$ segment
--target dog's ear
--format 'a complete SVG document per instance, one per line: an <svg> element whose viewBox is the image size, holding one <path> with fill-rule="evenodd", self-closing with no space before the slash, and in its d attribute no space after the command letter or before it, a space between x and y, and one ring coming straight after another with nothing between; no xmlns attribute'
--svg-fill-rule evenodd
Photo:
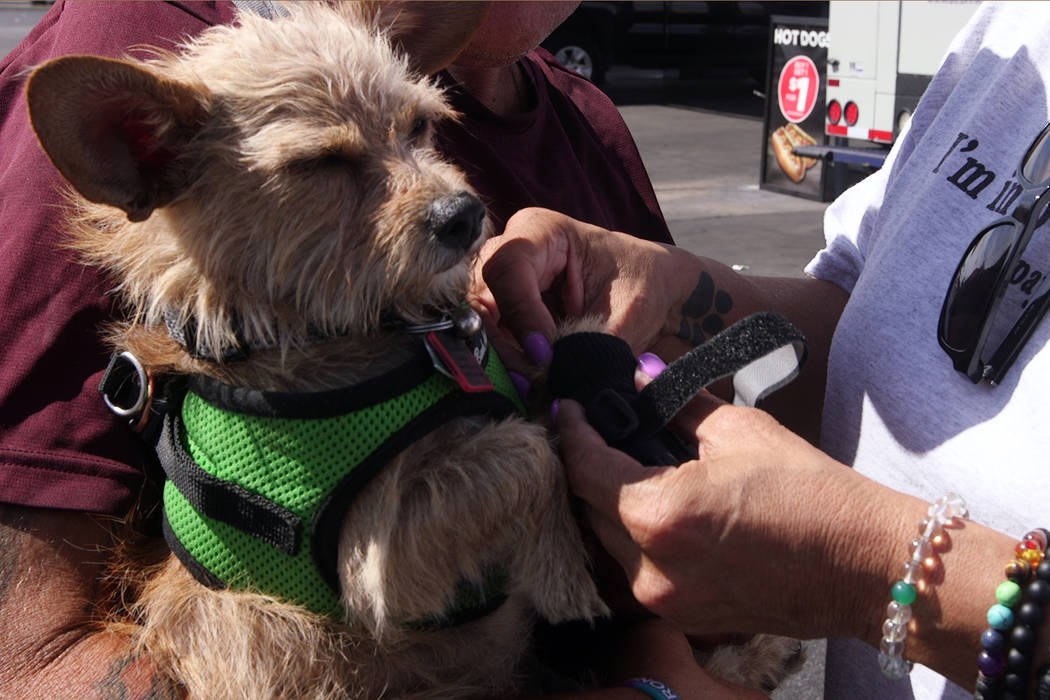
<svg viewBox="0 0 1050 700"><path fill-rule="evenodd" d="M168 203L187 186L187 175L175 166L176 156L203 123L205 111L201 94L189 86L162 78L130 62L91 56L67 56L47 62L33 71L26 88L31 122L39 140L52 163L83 197L91 201L123 208L132 222L147 219L153 210Z"/></svg>
<svg viewBox="0 0 1050 700"><path fill-rule="evenodd" d="M475 31L479 28L488 12L492 0L454 0L438 2L431 0L407 0L394 3L380 3L382 12L389 17L388 27L394 44L408 56L413 69L425 75L431 75L451 64L468 44Z"/></svg>

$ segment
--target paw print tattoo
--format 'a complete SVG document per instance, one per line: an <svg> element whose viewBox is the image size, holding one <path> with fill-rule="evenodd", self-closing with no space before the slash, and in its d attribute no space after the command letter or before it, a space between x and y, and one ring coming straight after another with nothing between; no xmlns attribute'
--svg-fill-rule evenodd
<svg viewBox="0 0 1050 700"><path fill-rule="evenodd" d="M677 336L696 346L702 343L708 338L720 332L725 326L724 316L733 308L733 298L726 290L717 290L713 279L709 273L702 272L697 285L681 309L682 320Z"/></svg>

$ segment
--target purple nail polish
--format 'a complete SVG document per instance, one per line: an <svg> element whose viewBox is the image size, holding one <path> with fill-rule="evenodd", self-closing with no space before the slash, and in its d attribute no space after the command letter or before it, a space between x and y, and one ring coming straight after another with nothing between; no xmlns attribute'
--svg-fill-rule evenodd
<svg viewBox="0 0 1050 700"><path fill-rule="evenodd" d="M531 383L529 379L519 373L512 371L508 371L508 375L519 395L523 400L527 398L531 388Z"/></svg>
<svg viewBox="0 0 1050 700"><path fill-rule="evenodd" d="M524 351L527 357L532 363L538 367L546 367L551 361L553 354L551 344L543 334L538 332L534 332L527 336L524 341Z"/></svg>
<svg viewBox="0 0 1050 700"><path fill-rule="evenodd" d="M551 405L550 410L550 419L553 426L557 421L557 417L560 405L560 399L554 399Z"/></svg>
<svg viewBox="0 0 1050 700"><path fill-rule="evenodd" d="M659 356L652 353L643 353L638 358L638 367L642 372L651 378L655 378L666 369L666 365Z"/></svg>

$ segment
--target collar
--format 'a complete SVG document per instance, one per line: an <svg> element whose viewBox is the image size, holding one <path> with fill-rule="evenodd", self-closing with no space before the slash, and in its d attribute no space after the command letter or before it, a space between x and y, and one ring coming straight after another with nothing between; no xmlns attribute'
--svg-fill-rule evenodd
<svg viewBox="0 0 1050 700"><path fill-rule="evenodd" d="M163 319L167 333L194 359L215 363L226 364L247 359L252 353L279 348L277 329L270 335L274 340L250 340L243 321L238 315L234 315L232 325L233 345L216 348L208 347L199 342L197 320L193 317L183 318L169 309L164 312ZM463 338L475 337L483 329L479 315L464 302L454 310L432 309L435 321L419 324L410 324L391 312L385 312L380 322L380 330L422 335L453 329ZM329 342L348 335L342 331L331 332L309 325L305 341L309 344Z"/></svg>
<svg viewBox="0 0 1050 700"><path fill-rule="evenodd" d="M343 616L336 568L339 530L347 508L381 468L407 446L458 416L502 417L525 411L497 354L484 343L475 365L489 387L483 388L465 358L477 358L476 338L462 339L448 329L429 332L412 360L391 372L351 387L312 393L263 392L196 376L165 417L157 452L167 477L163 492L165 536L171 548L200 582L210 586L263 591L337 619ZM440 618L412 622L413 626L447 626L480 616L502 601L501 571L486 574L485 580L462 586L464 595ZM435 344L469 366L456 369L435 361ZM485 594L477 599L478 583Z"/></svg>

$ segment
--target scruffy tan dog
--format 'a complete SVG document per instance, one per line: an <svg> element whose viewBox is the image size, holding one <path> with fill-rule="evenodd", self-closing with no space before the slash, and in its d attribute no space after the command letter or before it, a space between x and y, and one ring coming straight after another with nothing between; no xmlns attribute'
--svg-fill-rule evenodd
<svg viewBox="0 0 1050 700"><path fill-rule="evenodd" d="M139 63L73 55L38 67L27 86L32 122L51 160L75 189L74 242L89 261L110 271L128 307L128 322L112 330L113 345L137 358L149 380L165 381L169 402L158 449L167 476L164 491L166 537L175 554L150 577L134 604L137 642L186 696L202 698L325 697L484 697L520 689L516 673L536 614L552 622L594 619L608 612L588 572L583 544L570 512L562 470L542 428L517 417L507 378L462 309L472 260L483 236L483 208L458 169L442 160L430 143L433 122L454 117L431 76L454 58L483 18L486 4L469 2L428 8L425 27L409 3L291 3L286 17L269 20L244 12L237 26L213 27L175 53ZM742 672L753 684L780 670L782 648Z"/></svg>

